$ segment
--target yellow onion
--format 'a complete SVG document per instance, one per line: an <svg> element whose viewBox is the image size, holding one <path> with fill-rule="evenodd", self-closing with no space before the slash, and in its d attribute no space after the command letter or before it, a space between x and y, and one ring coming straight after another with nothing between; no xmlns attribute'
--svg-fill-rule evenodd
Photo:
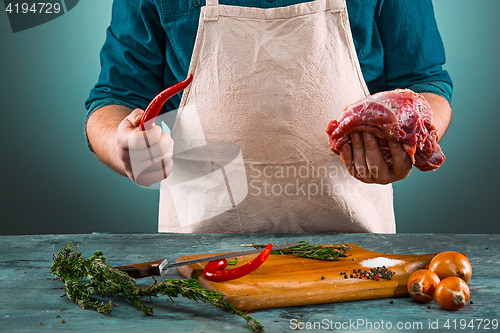
<svg viewBox="0 0 500 333"><path fill-rule="evenodd" d="M428 267L429 270L437 274L441 280L451 276L455 276L460 278L464 280L465 282L469 282L472 274L472 268L467 256L458 252L452 251L447 251L437 254L431 261Z"/></svg>
<svg viewBox="0 0 500 333"><path fill-rule="evenodd" d="M438 275L431 271L426 269L422 269L414 272L410 277L407 284L408 291L411 297L415 300L419 302L426 303L432 301L435 297L435 292L436 288L440 281Z"/></svg>
<svg viewBox="0 0 500 333"><path fill-rule="evenodd" d="M438 303L441 307L447 310L457 310L465 306L469 300L470 294L470 289L465 281L458 277L449 277L442 280L438 285L435 292L435 296Z"/></svg>

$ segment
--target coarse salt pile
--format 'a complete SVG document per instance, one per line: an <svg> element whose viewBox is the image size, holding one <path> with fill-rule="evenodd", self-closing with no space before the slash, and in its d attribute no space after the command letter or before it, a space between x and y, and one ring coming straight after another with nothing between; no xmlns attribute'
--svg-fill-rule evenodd
<svg viewBox="0 0 500 333"><path fill-rule="evenodd" d="M374 268L379 267L390 267L398 265L403 263L405 262L401 260L391 259L384 257L378 257L371 259L362 261L360 264L364 267Z"/></svg>

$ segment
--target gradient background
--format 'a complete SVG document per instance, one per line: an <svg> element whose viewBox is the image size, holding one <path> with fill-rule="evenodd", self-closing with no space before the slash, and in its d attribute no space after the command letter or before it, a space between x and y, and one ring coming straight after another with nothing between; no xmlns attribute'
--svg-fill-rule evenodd
<svg viewBox="0 0 500 333"><path fill-rule="evenodd" d="M5 11L0 12L0 104L1 108L0 209L0 234L47 234L103 232L156 232L159 192L141 188L103 166L87 149L83 133L84 103L99 74L99 52L105 37L105 30L110 23L111 0L84 0L63 16L34 28L13 35ZM434 0L436 17L446 49L448 61L445 66L454 80L453 119L450 130L440 144L448 159L437 172L423 173L415 169L409 178L394 184L397 231L401 233L500 233L500 202L498 192L500 177L497 173L500 157L497 141L500 112L498 107L500 68L500 44L498 40L500 4L499 0Z"/></svg>

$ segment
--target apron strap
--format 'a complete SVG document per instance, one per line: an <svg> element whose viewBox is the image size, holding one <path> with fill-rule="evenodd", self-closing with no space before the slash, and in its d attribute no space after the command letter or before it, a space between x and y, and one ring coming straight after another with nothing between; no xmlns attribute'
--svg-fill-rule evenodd
<svg viewBox="0 0 500 333"><path fill-rule="evenodd" d="M218 0L206 0L206 5L203 9L204 19L204 21L217 21L219 18L219 5Z"/></svg>
<svg viewBox="0 0 500 333"><path fill-rule="evenodd" d="M220 14L220 8L218 0L206 0L206 5L202 9L204 21L218 21ZM315 2L323 3L324 8L331 11L333 13L340 13L346 11L346 0L316 0Z"/></svg>
<svg viewBox="0 0 500 333"><path fill-rule="evenodd" d="M346 6L346 4L345 0L327 0L327 5L329 10L333 13L343 12L345 10Z"/></svg>

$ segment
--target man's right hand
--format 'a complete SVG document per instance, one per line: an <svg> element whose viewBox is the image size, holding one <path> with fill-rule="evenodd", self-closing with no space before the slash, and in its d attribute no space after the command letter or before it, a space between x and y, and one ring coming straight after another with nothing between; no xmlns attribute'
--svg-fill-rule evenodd
<svg viewBox="0 0 500 333"><path fill-rule="evenodd" d="M87 122L87 137L92 148L101 161L118 173L128 177L138 185L150 186L166 178L170 173L173 167L172 155L173 151L173 141L167 132L163 132L159 126L153 126L150 130L143 132L138 127L143 111L139 109L134 110L118 105L109 105L101 108L92 113Z"/></svg>
<svg viewBox="0 0 500 333"><path fill-rule="evenodd" d="M142 132L138 126L144 110L136 109L119 124L116 135L117 144L116 148L116 152L122 165L121 166L128 177L138 185L149 186L166 178L172 170L173 166L172 156L174 143L169 133L163 132L160 126L155 125L150 129Z"/></svg>

